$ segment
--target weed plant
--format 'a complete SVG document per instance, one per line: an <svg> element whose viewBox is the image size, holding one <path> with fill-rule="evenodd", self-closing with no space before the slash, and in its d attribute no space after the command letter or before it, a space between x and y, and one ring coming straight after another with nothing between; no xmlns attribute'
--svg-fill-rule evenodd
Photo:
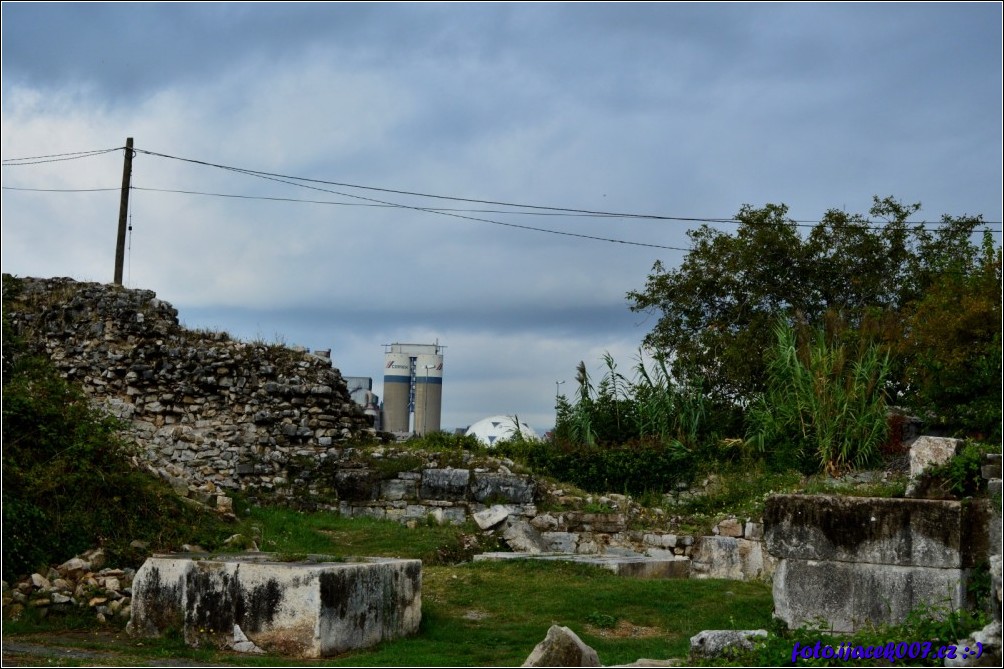
<svg viewBox="0 0 1004 669"><path fill-rule="evenodd" d="M832 473L872 463L887 439L889 429L885 399L885 390L890 371L890 357L875 345L866 346L857 358L852 358L843 343L829 343L823 330L817 328L805 342L798 343L794 329L782 318L775 326L775 344L767 370L766 390L756 400L747 415L749 444L773 463L788 466L796 462L808 472L816 466Z"/></svg>

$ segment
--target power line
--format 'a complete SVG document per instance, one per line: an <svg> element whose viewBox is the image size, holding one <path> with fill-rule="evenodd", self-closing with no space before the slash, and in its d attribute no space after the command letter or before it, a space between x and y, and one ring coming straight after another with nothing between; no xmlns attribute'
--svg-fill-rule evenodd
<svg viewBox="0 0 1004 669"><path fill-rule="evenodd" d="M359 206L401 208L535 231L674 250L689 250L672 247L591 236L507 223L484 218L461 215L468 213L486 213L508 215L528 215L656 220L696 223L741 224L736 218L686 217L589 210L549 206L520 204L500 201L466 198L360 185L274 173L237 167L139 149L135 149L137 153L225 170L294 186L366 201L366 204L263 196L254 196L168 189L147 188L143 190L243 199L252 199L346 206ZM422 207L380 200L309 185L320 184L395 194L517 208L515 210L473 209ZM5 166L16 166L82 158L120 150L125 147L39 156L4 160ZM8 187L2 189L44 192L85 192L117 189L36 189ZM852 224L860 225L871 230L881 230L886 227L867 220L851 220ZM820 224L821 220L789 220L797 227L810 228ZM921 221L904 221L906 225L935 226L941 222ZM1001 225L1000 221L983 221L983 225ZM11 161L27 161L50 158L54 159L15 163ZM985 228L998 234L1002 230Z"/></svg>
<svg viewBox="0 0 1004 669"><path fill-rule="evenodd" d="M65 192L69 193L86 192L120 191L120 188L98 188L76 189L53 189L33 188L15 187L1 186L3 190L23 191L34 192Z"/></svg>
<svg viewBox="0 0 1004 669"><path fill-rule="evenodd" d="M383 208L400 208L408 205L377 203L342 202L327 200L317 200L272 196L260 196L174 189L132 187L134 190L207 196L227 198L285 202L360 207ZM533 216L589 218L606 218L617 219L626 216L614 213L602 213L586 214L568 213L575 210L547 212L511 211L492 209L472 209L433 207L418 207L421 211L440 212L478 213ZM724 224L741 224L740 219L685 218L664 216L661 220L670 220L719 223ZM791 220L790 222L801 228L813 228L824 221ZM906 225L933 226L941 223L932 221L905 221ZM870 230L884 230L886 226L865 224L864 228ZM1000 225L1001 221L981 221L982 225ZM638 215L626 215L630 219L648 219L649 217ZM990 229L991 232L1001 232L1001 229ZM865 221L850 221L854 224L859 224ZM359 197L351 195L347 197Z"/></svg>
<svg viewBox="0 0 1004 669"><path fill-rule="evenodd" d="M528 209L592 216L631 219L662 220L699 223L741 223L733 217L687 217L589 210L539 205L532 205L490 200L475 199L361 185L274 173L225 165L196 159L180 157L146 150L137 149L137 152L153 156L201 165L258 177L276 180L283 183L298 182L313 183L428 198ZM817 220L792 220L799 227L811 227L823 221ZM904 221L908 225L933 226L941 223L936 221ZM874 225L873 221L860 221L871 225L870 229L885 229L880 225ZM1001 225L1001 221L984 221L985 225ZM427 211L449 211L444 209L422 207ZM491 213L518 213L516 212L499 212L491 211ZM310 187L297 183L290 183L303 187ZM339 193L344 196L366 198ZM324 189L318 189L327 192L334 192ZM407 206L391 204L388 206Z"/></svg>
<svg viewBox="0 0 1004 669"><path fill-rule="evenodd" d="M263 196L178 189L173 189L132 186L133 190L174 194L182 194L224 198L353 207L380 208L409 208L405 205L374 202L349 202L273 196ZM556 217L595 218L621 218L615 213L579 214L557 211L547 212L513 211L486 209L473 209L430 207L413 207L421 211L449 213L472 213ZM81 192L119 191L119 188L61 189L26 188L2 186L3 190L38 192L63 192L68 193ZM742 224L739 219L686 219L670 217L663 217L672 220L687 220L713 222L723 224ZM790 221L798 228L814 228L823 221L797 221ZM907 224L925 226L937 224L929 221L913 222L907 222ZM864 228L870 230L884 230L885 226L865 225ZM1000 233L1002 229L990 228L982 228L991 232ZM985 221L981 223L986 226L1001 223L993 221ZM628 219L641 219L645 217L631 215ZM350 198L359 196L346 195Z"/></svg>
<svg viewBox="0 0 1004 669"><path fill-rule="evenodd" d="M2 160L3 166L8 167L30 165L45 163L66 161L92 157L120 150L122 147L115 148L77 152L52 154L28 157L6 159Z"/></svg>
<svg viewBox="0 0 1004 669"><path fill-rule="evenodd" d="M161 153L137 149L137 152L153 156L197 164L259 177L292 180L298 182L313 183L341 187L389 193L393 194L499 206L593 215L598 215L622 218L641 218L659 220L667 220L719 222L723 219L706 219L660 216L656 215L611 212L547 206L520 204L489 200L466 198L368 186L267 172L219 164L195 159L179 157Z"/></svg>

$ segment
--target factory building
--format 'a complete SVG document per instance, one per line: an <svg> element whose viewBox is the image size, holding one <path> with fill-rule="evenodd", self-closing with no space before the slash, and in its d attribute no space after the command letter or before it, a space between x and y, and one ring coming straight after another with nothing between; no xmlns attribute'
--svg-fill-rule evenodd
<svg viewBox="0 0 1004 669"><path fill-rule="evenodd" d="M383 428L386 432L426 434L439 431L441 426L442 385L443 373L443 351L445 347L438 344L394 344L385 345L385 358Z"/></svg>

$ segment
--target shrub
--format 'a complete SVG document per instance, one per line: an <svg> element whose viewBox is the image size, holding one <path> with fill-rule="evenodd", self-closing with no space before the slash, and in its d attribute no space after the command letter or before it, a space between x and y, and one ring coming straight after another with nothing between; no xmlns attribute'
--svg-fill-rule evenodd
<svg viewBox="0 0 1004 669"><path fill-rule="evenodd" d="M648 492L662 492L672 489L678 482L691 480L695 469L695 459L690 451L678 442L666 444L651 439L632 441L620 444L604 444L584 445L562 440L530 442L519 444L501 443L493 452L521 460L537 474L550 476L588 491L598 493L615 491L638 495Z"/></svg>
<svg viewBox="0 0 1004 669"><path fill-rule="evenodd" d="M129 465L130 446L117 435L118 422L93 408L81 390L63 380L46 360L21 357L14 362L3 387L3 578L9 579L49 564L61 562L91 547L104 546L115 557L129 560L143 557L128 548L131 541L139 538L157 546L175 546L190 539L211 546L226 534L221 522L209 513L205 517L180 501L167 485Z"/></svg>

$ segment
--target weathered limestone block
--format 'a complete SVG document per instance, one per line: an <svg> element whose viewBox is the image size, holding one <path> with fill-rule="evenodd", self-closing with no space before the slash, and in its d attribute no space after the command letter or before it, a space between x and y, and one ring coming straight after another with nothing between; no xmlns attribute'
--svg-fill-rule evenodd
<svg viewBox="0 0 1004 669"><path fill-rule="evenodd" d="M910 474L911 478L917 477L929 466L944 464L957 454L963 442L959 439L928 436L921 436L910 445Z"/></svg>
<svg viewBox="0 0 1004 669"><path fill-rule="evenodd" d="M302 562L276 562L270 554L257 553L238 556L214 556L199 560L187 555L162 555L149 558L135 575L129 633L142 636L156 636L170 627L181 628L189 645L210 644L221 648L248 642L265 651L300 657L326 657L417 632L421 617L421 561L363 557L342 562L324 562L319 555Z"/></svg>
<svg viewBox="0 0 1004 669"><path fill-rule="evenodd" d="M420 496L422 500L454 500L458 501L467 499L470 476L470 471L466 469L425 469L422 473Z"/></svg>
<svg viewBox="0 0 1004 669"><path fill-rule="evenodd" d="M504 505L495 505L473 514L473 518L481 530L486 530L499 524L508 518L510 514L510 508Z"/></svg>
<svg viewBox="0 0 1004 669"><path fill-rule="evenodd" d="M955 610L967 604L968 569L923 568L863 563L806 560L787 558L782 560L774 574L773 585L775 616L785 621L790 628L814 624L823 619L826 627L836 632L852 632L871 624L897 624L903 622L911 611L922 606Z"/></svg>
<svg viewBox="0 0 1004 669"><path fill-rule="evenodd" d="M549 552L550 546L537 531L527 521L511 518L506 521L502 534L503 538L513 551L534 553Z"/></svg>
<svg viewBox="0 0 1004 669"><path fill-rule="evenodd" d="M418 497L415 482L399 479L393 479L380 482L380 498L391 501L406 500L414 500Z"/></svg>
<svg viewBox="0 0 1004 669"><path fill-rule="evenodd" d="M563 532L542 532L541 536L548 546L548 551L562 553L576 553L579 535L575 533Z"/></svg>
<svg viewBox="0 0 1004 669"><path fill-rule="evenodd" d="M970 567L985 558L988 546L983 524L987 511L984 504L953 501L831 496L777 495L768 499L764 513L766 547L769 553L777 558L795 558L807 560L827 560L956 569L962 567Z"/></svg>
<svg viewBox="0 0 1004 669"><path fill-rule="evenodd" d="M986 526L987 508L985 502L786 495L769 498L765 511L765 538L768 551L781 560L773 579L775 614L792 627L822 621L835 631L848 632L867 624L899 624L909 613L920 606L951 609L969 606L967 590L971 569L985 558L988 550Z"/></svg>
<svg viewBox="0 0 1004 669"><path fill-rule="evenodd" d="M725 537L741 538L743 535L743 524L735 518L727 518L718 523L715 529L717 530L716 534Z"/></svg>
<svg viewBox="0 0 1004 669"><path fill-rule="evenodd" d="M568 512L562 515L568 531L615 533L626 531L627 526L627 515L619 513L598 513Z"/></svg>
<svg viewBox="0 0 1004 669"><path fill-rule="evenodd" d="M723 536L703 536L698 539L691 554L693 578L716 578L734 580L767 580L773 575L777 561L764 551L762 543L738 538Z"/></svg>
<svg viewBox="0 0 1004 669"><path fill-rule="evenodd" d="M475 500L482 503L493 502L516 504L528 504L532 502L535 489L535 483L527 477L512 474L496 473L477 473L471 487L471 493Z"/></svg>
<svg viewBox="0 0 1004 669"><path fill-rule="evenodd" d="M544 640L535 647L522 666L527 667L601 667L596 651L587 645L569 628L556 625L552 625L549 629Z"/></svg>

